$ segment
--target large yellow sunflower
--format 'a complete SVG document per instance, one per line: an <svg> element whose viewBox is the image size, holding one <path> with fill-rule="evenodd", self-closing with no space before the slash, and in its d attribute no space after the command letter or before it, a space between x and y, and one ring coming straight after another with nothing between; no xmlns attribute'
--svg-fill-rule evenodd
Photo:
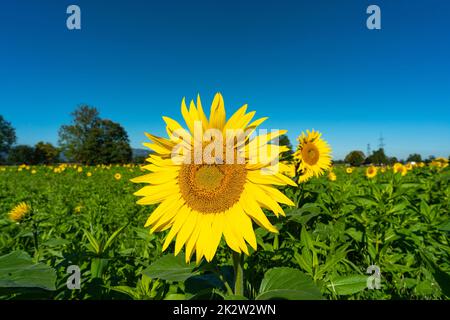
<svg viewBox="0 0 450 320"><path fill-rule="evenodd" d="M318 177L331 167L331 149L326 141L321 138L321 133L313 130L311 132L307 130L305 135L304 131L298 138L298 145L297 150L294 154L294 157L298 163L298 171L300 175L299 182L305 182L314 176Z"/></svg>
<svg viewBox="0 0 450 320"><path fill-rule="evenodd" d="M252 221L271 232L278 233L277 229L270 223L261 208L269 209L277 216L285 214L279 204L294 205L292 201L273 186L296 185L293 181L281 173L276 162L280 153L287 151L286 147L270 143L274 139L287 131L277 130L251 138L251 134L266 118L262 118L252 122L255 112L247 112L247 105L242 106L227 120L222 96L218 92L213 99L209 119L205 116L199 96L196 105L192 100L188 109L183 98L181 112L189 130L185 130L177 121L164 116L168 138L159 137L145 133L152 142L143 144L155 152L146 160L150 163L143 168L151 173L132 179L133 182L149 184L134 194L142 197L137 203L143 205L159 204L145 224L153 233L170 229L163 244L164 251L176 236L175 255L185 246L186 263L190 261L195 251L197 264L204 256L208 262L212 260L223 235L227 245L236 252L249 254L247 244L256 250L257 244ZM215 148L210 148L213 141Z"/></svg>

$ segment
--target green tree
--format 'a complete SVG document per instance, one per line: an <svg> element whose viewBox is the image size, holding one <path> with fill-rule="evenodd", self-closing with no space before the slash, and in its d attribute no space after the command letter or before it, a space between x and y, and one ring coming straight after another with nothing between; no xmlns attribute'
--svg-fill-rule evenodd
<svg viewBox="0 0 450 320"><path fill-rule="evenodd" d="M409 162L422 162L422 158L420 154L414 153L415 154L410 154L407 159L406 161Z"/></svg>
<svg viewBox="0 0 450 320"><path fill-rule="evenodd" d="M388 157L386 156L383 148L380 148L372 153L366 160L367 163L378 164L388 164Z"/></svg>
<svg viewBox="0 0 450 320"><path fill-rule="evenodd" d="M10 122L7 122L0 114L0 159L1 161L2 154L8 152L13 144L16 142L16 137L15 130L12 126Z"/></svg>
<svg viewBox="0 0 450 320"><path fill-rule="evenodd" d="M70 160L87 164L116 163L125 163L131 161L132 151L129 145L129 140L125 129L118 124L110 120L101 119L96 108L82 105L72 113L73 121L72 125L64 125L60 128L59 135L59 144L65 156Z"/></svg>
<svg viewBox="0 0 450 320"><path fill-rule="evenodd" d="M7 159L8 163L13 164L29 164L27 165L35 164L34 155L34 148L26 145L19 145L11 148L10 148Z"/></svg>
<svg viewBox="0 0 450 320"><path fill-rule="evenodd" d="M359 166L364 163L365 157L365 156L363 152L358 150L354 150L347 154L344 160L344 162L353 166Z"/></svg>
<svg viewBox="0 0 450 320"><path fill-rule="evenodd" d="M398 160L395 156L393 157L389 157L388 160L388 164L392 165L400 161L398 161Z"/></svg>
<svg viewBox="0 0 450 320"><path fill-rule="evenodd" d="M288 136L283 134L279 138L279 145L281 146L285 146L289 148L289 150L280 154L280 160L285 161L283 160L289 161L293 160L293 148Z"/></svg>
<svg viewBox="0 0 450 320"><path fill-rule="evenodd" d="M58 162L59 158L60 151L50 143L39 142L35 145L34 150L34 160L36 163L43 164L48 164Z"/></svg>

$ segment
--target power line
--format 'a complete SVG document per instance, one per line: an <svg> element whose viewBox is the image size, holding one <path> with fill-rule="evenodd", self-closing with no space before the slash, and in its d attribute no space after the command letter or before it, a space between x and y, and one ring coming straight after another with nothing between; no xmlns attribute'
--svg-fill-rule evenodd
<svg viewBox="0 0 450 320"><path fill-rule="evenodd" d="M379 149L384 149L385 143L384 144L384 139L382 135L382 133L380 133L379 144Z"/></svg>

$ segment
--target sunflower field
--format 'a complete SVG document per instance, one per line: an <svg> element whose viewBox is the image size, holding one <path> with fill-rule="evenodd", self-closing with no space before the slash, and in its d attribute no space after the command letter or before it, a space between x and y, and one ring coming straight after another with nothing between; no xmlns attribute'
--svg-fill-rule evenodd
<svg viewBox="0 0 450 320"><path fill-rule="evenodd" d="M152 151L143 165L105 165L89 166L76 164L0 166L0 299L100 299L175 300L194 299L255 300L286 299L295 300L338 299L448 299L450 295L449 231L450 189L448 159L438 158L429 163L397 163L392 166L353 167L332 165L331 148L319 132L307 130L299 136L297 147L290 160L273 161L288 151L288 147L268 142L284 134L283 129L250 136L266 118L253 120L254 112L247 112L247 104L240 108L227 120L222 96L218 93L212 102L209 120L205 114L199 97L188 109L183 98L181 110L188 131L172 118L164 117L168 138L146 134L152 143L143 143ZM197 147L209 147L196 133L214 129L209 138L220 135L229 129L238 130L236 135L219 141L209 158L197 157ZM268 157L259 157L263 147L268 151Z"/></svg>
<svg viewBox="0 0 450 320"><path fill-rule="evenodd" d="M280 233L274 234L262 228L255 228L258 249L243 258L244 296L249 299L289 298L296 299L445 299L449 297L450 283L449 244L450 170L433 166L416 167L402 175L387 168L372 178L367 177L365 168L333 167L334 180L326 175L295 187L284 187L283 191L295 202L295 207L286 209L286 217L267 216ZM227 299L236 298L233 291L233 263L227 247L222 242L212 262L186 263L181 254L174 256L170 249L163 253L164 233L149 233L144 224L148 216L148 208L136 204L133 194L139 187L130 182L143 169L134 165L89 167L73 165L0 168L0 293L2 299L32 298L55 299ZM81 290L67 289L68 268L72 265L80 266ZM380 288L367 289L367 269L371 264L380 268ZM7 215L19 203L26 203L30 212L17 223Z"/></svg>

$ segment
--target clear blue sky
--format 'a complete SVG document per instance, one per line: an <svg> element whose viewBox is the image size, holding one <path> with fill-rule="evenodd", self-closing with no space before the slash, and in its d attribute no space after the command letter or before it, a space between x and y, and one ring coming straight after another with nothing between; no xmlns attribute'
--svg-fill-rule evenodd
<svg viewBox="0 0 450 320"><path fill-rule="evenodd" d="M286 128L291 141L303 130L313 128L321 131L333 148L335 158L341 158L352 149L366 150L367 142L375 149L381 132L384 136L387 154L404 158L410 153L417 152L423 155L449 156L450 152L450 1L440 0L401 1L322 0L298 1L146 1L128 0L107 1L79 0L64 1L4 0L0 7L0 113L16 127L19 144L33 144L41 140L57 143L57 128L70 122L70 113L82 102L99 108L102 117L121 123L128 132L133 147L140 147L145 138L143 131L164 135L163 114L180 119L179 108L182 97L193 98L200 92L204 105L209 104L216 90L222 92L228 110L234 110L246 102L260 116L270 116L265 128ZM66 28L66 8L70 3L81 6L82 30L70 31ZM366 25L366 9L371 3L381 6L382 30L367 30Z"/></svg>

